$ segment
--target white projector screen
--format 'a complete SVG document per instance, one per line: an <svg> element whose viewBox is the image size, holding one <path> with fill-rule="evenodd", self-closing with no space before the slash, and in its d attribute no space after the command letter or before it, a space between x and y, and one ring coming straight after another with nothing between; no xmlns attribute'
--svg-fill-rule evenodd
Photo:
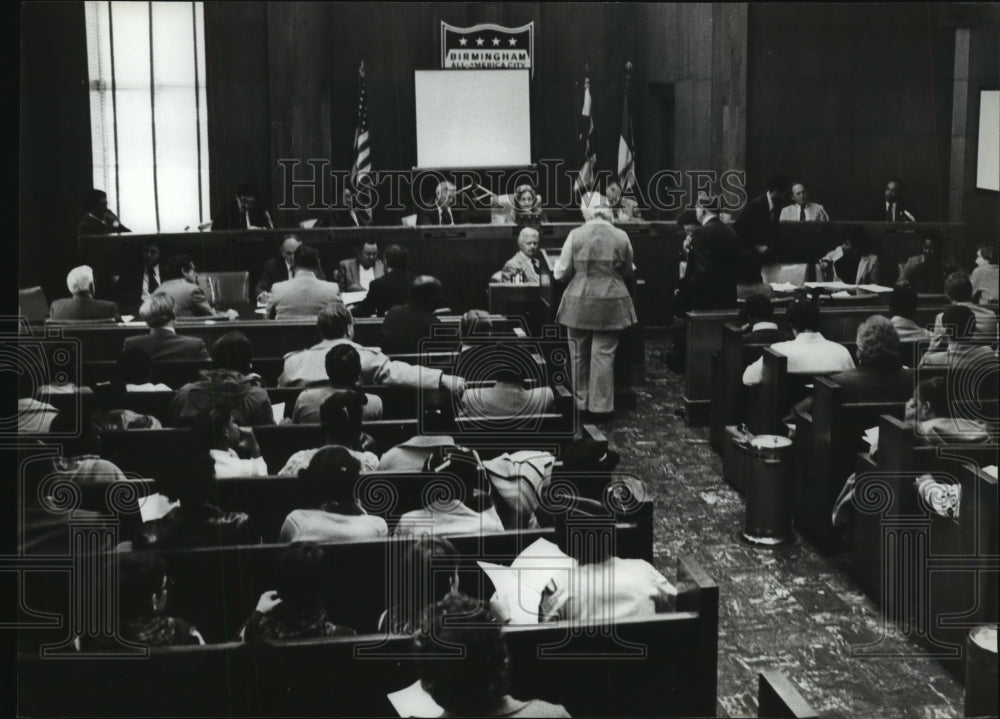
<svg viewBox="0 0 1000 719"><path fill-rule="evenodd" d="M980 91L980 106L978 144L977 188L991 190L1000 191L1000 91Z"/></svg>
<svg viewBox="0 0 1000 719"><path fill-rule="evenodd" d="M417 134L417 167L433 169L526 166L531 164L529 78L529 70L443 70L439 71L415 71L416 124Z"/></svg>

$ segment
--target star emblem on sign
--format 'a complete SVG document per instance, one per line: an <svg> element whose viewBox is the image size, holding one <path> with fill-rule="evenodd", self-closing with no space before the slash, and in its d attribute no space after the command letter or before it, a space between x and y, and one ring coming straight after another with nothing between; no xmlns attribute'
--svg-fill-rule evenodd
<svg viewBox="0 0 1000 719"><path fill-rule="evenodd" d="M479 46L483 46L485 40L481 37L477 37L476 40L476 45Z"/></svg>
<svg viewBox="0 0 1000 719"><path fill-rule="evenodd" d="M509 45L512 47L516 46L517 42L516 38L510 38L509 41Z"/></svg>
<svg viewBox="0 0 1000 719"><path fill-rule="evenodd" d="M493 46L499 46L500 44L500 39L497 37L493 37L492 42Z"/></svg>
<svg viewBox="0 0 1000 719"><path fill-rule="evenodd" d="M467 38L463 37L459 40L460 45L464 47L465 46L466 46L468 42Z"/></svg>

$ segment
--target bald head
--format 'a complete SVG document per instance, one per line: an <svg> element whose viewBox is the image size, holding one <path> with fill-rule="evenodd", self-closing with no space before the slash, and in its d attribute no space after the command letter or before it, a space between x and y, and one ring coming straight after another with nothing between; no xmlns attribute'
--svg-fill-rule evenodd
<svg viewBox="0 0 1000 719"><path fill-rule="evenodd" d="M440 304L442 296L442 287L441 283L437 278L427 275L419 275L412 281L409 292L410 300L412 304L432 312L437 309Z"/></svg>
<svg viewBox="0 0 1000 719"><path fill-rule="evenodd" d="M281 253L284 260L287 264L293 264L295 252L302 243L294 234L286 236L281 245Z"/></svg>
<svg viewBox="0 0 1000 719"><path fill-rule="evenodd" d="M519 250L525 255L530 258L534 258L538 252L539 242L539 234L537 230L533 228L527 227L520 231L517 241Z"/></svg>

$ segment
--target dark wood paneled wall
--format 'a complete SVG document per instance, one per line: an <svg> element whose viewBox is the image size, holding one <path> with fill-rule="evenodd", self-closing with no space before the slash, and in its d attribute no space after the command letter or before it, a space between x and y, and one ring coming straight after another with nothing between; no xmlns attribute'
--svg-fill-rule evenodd
<svg viewBox="0 0 1000 719"><path fill-rule="evenodd" d="M762 3L749 6L747 172L751 193L759 195L770 174L783 171L806 180L812 199L826 206L833 220L858 219L872 203L881 199L887 177L901 176L910 205L920 221L947 220L948 163L950 149L954 29L940 25L938 9L932 4L786 4Z"/></svg>
<svg viewBox="0 0 1000 719"><path fill-rule="evenodd" d="M58 297L66 293L65 279L67 267L75 252L76 226L83 214L83 194L92 184L92 157L90 127L87 53L83 3L38 2L21 4L20 93L19 219L16 237L20 288L42 283L47 290L54 287Z"/></svg>

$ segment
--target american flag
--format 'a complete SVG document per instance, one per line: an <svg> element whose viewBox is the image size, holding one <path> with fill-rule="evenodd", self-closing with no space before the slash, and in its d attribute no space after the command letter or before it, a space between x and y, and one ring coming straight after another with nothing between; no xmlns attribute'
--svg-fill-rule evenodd
<svg viewBox="0 0 1000 719"><path fill-rule="evenodd" d="M591 190L595 181L596 153L591 146L591 138L594 126L591 110L592 103L590 90L589 67L584 82L584 98L580 121L580 132L577 140L583 144L583 153L584 161L575 185L576 189L581 195Z"/></svg>
<svg viewBox="0 0 1000 719"><path fill-rule="evenodd" d="M635 169L635 157L634 153L635 145L634 135L628 100L630 81L631 63L628 63L625 87L622 126L618 154L618 177L623 193L627 192L629 188L637 185Z"/></svg>
<svg viewBox="0 0 1000 719"><path fill-rule="evenodd" d="M369 174L372 168L370 154L366 87L364 61L362 60L359 66L359 82L357 123L354 138L354 160L350 175L350 182L356 191L360 191L361 186L359 182L361 176Z"/></svg>

